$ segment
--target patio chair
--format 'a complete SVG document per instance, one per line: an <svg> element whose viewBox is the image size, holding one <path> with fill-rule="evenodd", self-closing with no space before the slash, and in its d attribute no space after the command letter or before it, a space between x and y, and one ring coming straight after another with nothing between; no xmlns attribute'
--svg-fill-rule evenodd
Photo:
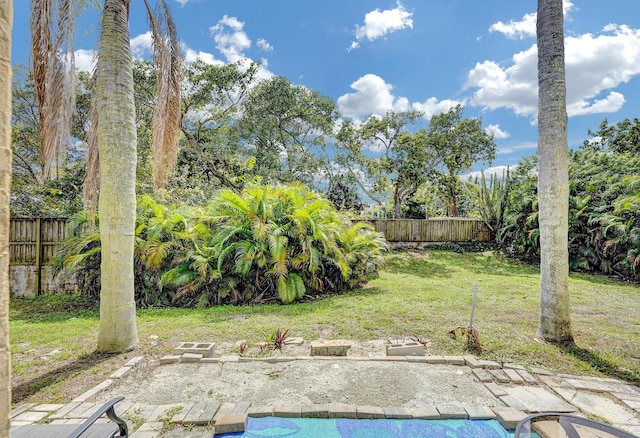
<svg viewBox="0 0 640 438"><path fill-rule="evenodd" d="M43 424L19 426L11 429L11 438L103 438L128 437L128 428L126 422L115 413L114 405L125 398L121 396L113 399L102 406L90 417L80 424ZM107 423L97 423L95 422L105 414L112 422Z"/></svg>
<svg viewBox="0 0 640 438"><path fill-rule="evenodd" d="M514 438L550 437L557 438L581 438L585 437L594 438L639 438L634 435L609 425L596 421L574 415L555 413L541 413L530 415L521 420L516 428Z"/></svg>

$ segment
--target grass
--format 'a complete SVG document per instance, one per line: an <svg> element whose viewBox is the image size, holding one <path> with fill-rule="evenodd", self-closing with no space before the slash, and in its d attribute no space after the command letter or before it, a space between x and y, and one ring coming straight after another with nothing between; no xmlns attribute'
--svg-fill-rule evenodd
<svg viewBox="0 0 640 438"><path fill-rule="evenodd" d="M619 377L636 384L640 381L640 287L586 274L572 275L570 279L572 327L576 342L573 347L539 343L533 339L537 328L539 297L539 272L536 267L520 263L492 252L459 254L445 251L390 253L384 272L364 288L344 295L330 295L311 301L290 305L223 306L204 309L142 309L138 311L138 329L143 354L157 356L169 353L181 341L235 342L243 338L255 344L278 328L289 331L289 335L312 340L320 338L335 339L368 340L415 336L426 339L429 354L450 355L467 354L464 341L447 336L448 330L469 324L473 285L478 283L478 300L473 323L483 348L481 358L575 374ZM96 303L79 296L50 296L33 299L12 299L10 306L10 333L12 346L14 385L26 392L21 400L42 398L49 401L65 382L81 373L101 375L111 373L109 358L94 352L98 326L98 309Z"/></svg>

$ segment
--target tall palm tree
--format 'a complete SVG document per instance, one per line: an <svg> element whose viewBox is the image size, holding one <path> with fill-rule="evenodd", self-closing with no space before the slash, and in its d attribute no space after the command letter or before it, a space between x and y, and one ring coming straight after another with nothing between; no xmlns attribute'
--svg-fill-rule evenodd
<svg viewBox="0 0 640 438"><path fill-rule="evenodd" d="M13 17L13 11L12 0L0 0L0 436L9 437L10 421L11 391L11 357L9 345L9 221L10 217L9 212L11 173L11 79L12 75L11 60L11 37Z"/></svg>
<svg viewBox="0 0 640 438"><path fill-rule="evenodd" d="M567 124L564 43L563 14L563 0L538 0L537 23L538 67L538 146L539 172L538 185L541 262L541 298L539 324L537 335L538 339L554 342L573 342L571 327L568 284L569 259L568 252L568 220L569 198Z"/></svg>
<svg viewBox="0 0 640 438"><path fill-rule="evenodd" d="M98 201L102 252L100 308L100 327L97 350L107 352L121 352L135 348L138 343L135 313L133 265L136 206L136 149L137 145L133 80L128 21L130 0L104 0L101 37L95 76L95 94L92 115L92 132L85 184L92 189L85 190L85 199ZM158 70L158 92L155 118L154 151L154 162L162 165L154 169L156 188L161 189L166 183L169 171L165 163L175 163L180 97L180 57L175 25L164 0L157 0L158 10L153 13L147 0L143 0L149 13L154 42L155 59ZM61 43L60 39L71 38L71 31L50 31L54 18L58 20L56 30L70 21L70 10L75 0L31 0L34 72L34 81L45 89L57 83L46 72L57 71L61 60L56 56L46 56L54 48L69 47L71 43ZM65 103L64 99L43 99L39 100L39 110L45 120L51 120L45 113L58 114L56 105ZM48 126L43 121L46 137ZM61 61L69 69L66 58ZM90 211L96 207L85 205ZM51 155L45 155L44 160L49 160ZM98 177L100 190L97 196Z"/></svg>
<svg viewBox="0 0 640 438"><path fill-rule="evenodd" d="M100 327L98 338L98 350L109 352L127 351L138 346L135 309L133 266L136 201L135 184L136 178L137 140L135 120L134 88L128 23L129 13L129 0L105 0L102 15L102 27L96 72L97 139L100 171L99 215L102 253L101 264Z"/></svg>

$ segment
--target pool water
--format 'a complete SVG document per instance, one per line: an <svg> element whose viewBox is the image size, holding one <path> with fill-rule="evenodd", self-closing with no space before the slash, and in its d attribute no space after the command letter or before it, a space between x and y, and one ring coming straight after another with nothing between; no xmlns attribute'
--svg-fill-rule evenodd
<svg viewBox="0 0 640 438"><path fill-rule="evenodd" d="M372 420L338 419L294 418L286 418L272 417L256 418L250 417L245 432L232 434L216 435L223 437L278 437L307 438L398 438L402 437L411 438L425 437L434 438L455 438L459 437L486 438L513 438L513 433L506 430L496 420L390 420L386 419Z"/></svg>

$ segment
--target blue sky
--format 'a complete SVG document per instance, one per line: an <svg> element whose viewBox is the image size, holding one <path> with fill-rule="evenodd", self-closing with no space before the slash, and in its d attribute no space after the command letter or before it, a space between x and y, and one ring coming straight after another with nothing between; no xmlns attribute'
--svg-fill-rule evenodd
<svg viewBox="0 0 640 438"><path fill-rule="evenodd" d="M535 24L536 0L276 0L166 0L173 12L187 62L199 58L212 63L258 60L263 62L262 76L278 75L334 98L343 116L360 120L389 110L419 109L425 112L424 128L431 116L460 103L466 105L466 117L482 117L483 126L494 132L499 154L492 166L514 166L522 156L535 154L537 138L536 115L537 93ZM595 130L605 117L611 122L640 116L640 2L633 0L598 1L590 0L565 0L565 31L570 147L578 147L587 137L587 129ZM97 11L93 10L80 17L75 45L78 67L88 68L96 47ZM28 0L15 0L14 5L13 61L24 64L29 61ZM133 54L137 57L148 57L150 39L143 0L132 0L130 22ZM475 170L488 166L479 164Z"/></svg>

